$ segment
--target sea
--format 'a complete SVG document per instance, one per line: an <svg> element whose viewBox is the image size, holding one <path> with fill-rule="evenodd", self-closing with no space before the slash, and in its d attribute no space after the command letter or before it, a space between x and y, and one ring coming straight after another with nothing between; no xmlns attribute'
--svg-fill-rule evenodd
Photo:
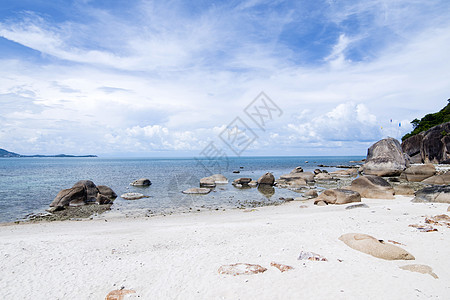
<svg viewBox="0 0 450 300"><path fill-rule="evenodd" d="M250 203L255 203L259 205L272 204L282 197L299 197L298 193L288 189L275 188L269 191L262 191L256 188L238 189L231 185L232 180L241 177L249 177L256 180L266 172L272 172L276 179L300 165L305 171L312 171L320 165L332 166L345 165L352 165L351 161L359 161L365 157L358 156L290 156L288 157L231 157L224 161L213 163L209 160L194 158L104 158L100 157L84 158L0 158L0 222L10 222L24 219L31 214L44 213L60 190L72 187L78 180L91 180L97 185L105 185L111 187L119 197L114 202L111 210L120 213L162 214L176 212L187 212L199 209L224 209L241 206ZM225 185L219 185L208 195L183 195L182 191L191 187L199 187L200 178L216 173L220 173L227 177L230 183ZM124 200L119 196L127 192L138 192L150 197L135 200ZM134 187L129 184L138 178L148 178L153 183L148 187ZM328 171L337 170L333 167L326 167Z"/></svg>

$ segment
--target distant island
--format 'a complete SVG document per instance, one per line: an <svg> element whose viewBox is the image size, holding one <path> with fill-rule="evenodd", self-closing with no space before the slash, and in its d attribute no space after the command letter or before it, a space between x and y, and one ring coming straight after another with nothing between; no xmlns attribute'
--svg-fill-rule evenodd
<svg viewBox="0 0 450 300"><path fill-rule="evenodd" d="M26 157L30 158L37 157L47 158L52 157L60 157L64 158L69 157L79 157L83 158L90 157L99 157L96 155L80 155L82 156L72 155L61 154L53 155L23 155L5 150L0 148L0 158L19 158Z"/></svg>

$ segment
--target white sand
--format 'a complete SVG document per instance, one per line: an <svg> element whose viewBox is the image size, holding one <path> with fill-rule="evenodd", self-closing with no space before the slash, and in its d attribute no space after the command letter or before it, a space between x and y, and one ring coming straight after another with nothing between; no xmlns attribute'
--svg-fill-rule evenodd
<svg viewBox="0 0 450 300"><path fill-rule="evenodd" d="M308 208L300 208L301 202L293 202L274 207L264 207L252 212L238 210L216 211L137 219L104 217L98 220L61 222L0 226L0 299L103 299L112 290L123 287L137 291L135 295L124 299L193 299L427 299L450 299L450 229L438 227L439 232L422 233L407 225L424 222L424 217L446 213L448 205L409 203L410 198L398 196L395 200L362 199L371 207L346 210L344 206L317 207L307 202ZM416 261L385 261L351 249L338 239L339 235L350 232L366 233L383 240L393 240L405 244L404 248L416 257ZM268 269L264 274L238 276L219 275L217 271L220 266L239 262L259 264ZM413 263L430 265L440 279L435 279L429 275L402 270L398 267ZM328 258L329 262L298 261L300 251L313 251ZM269 264L273 261L293 266L294 270L283 273Z"/></svg>

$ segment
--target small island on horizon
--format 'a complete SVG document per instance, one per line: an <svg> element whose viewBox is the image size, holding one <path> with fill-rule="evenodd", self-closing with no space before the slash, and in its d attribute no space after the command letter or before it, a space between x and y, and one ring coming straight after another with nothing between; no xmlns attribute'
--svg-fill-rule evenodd
<svg viewBox="0 0 450 300"><path fill-rule="evenodd" d="M40 154L32 155L23 155L5 150L0 148L0 158L38 158L40 157L45 158L49 158L53 157L58 158L74 157L78 158L97 157L99 156L95 155L69 155L65 154L49 155L38 155Z"/></svg>

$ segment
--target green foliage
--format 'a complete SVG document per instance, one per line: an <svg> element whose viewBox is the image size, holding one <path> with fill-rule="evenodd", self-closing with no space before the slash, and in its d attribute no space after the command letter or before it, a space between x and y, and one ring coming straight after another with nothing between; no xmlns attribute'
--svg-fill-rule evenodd
<svg viewBox="0 0 450 300"><path fill-rule="evenodd" d="M402 137L402 141L421 132L425 131L433 127L443 123L450 122L450 100L449 98L447 106L438 112L432 114L428 114L419 121L418 119L414 119L411 123L413 126L413 131L409 133ZM443 132L442 134L447 136L448 132Z"/></svg>

